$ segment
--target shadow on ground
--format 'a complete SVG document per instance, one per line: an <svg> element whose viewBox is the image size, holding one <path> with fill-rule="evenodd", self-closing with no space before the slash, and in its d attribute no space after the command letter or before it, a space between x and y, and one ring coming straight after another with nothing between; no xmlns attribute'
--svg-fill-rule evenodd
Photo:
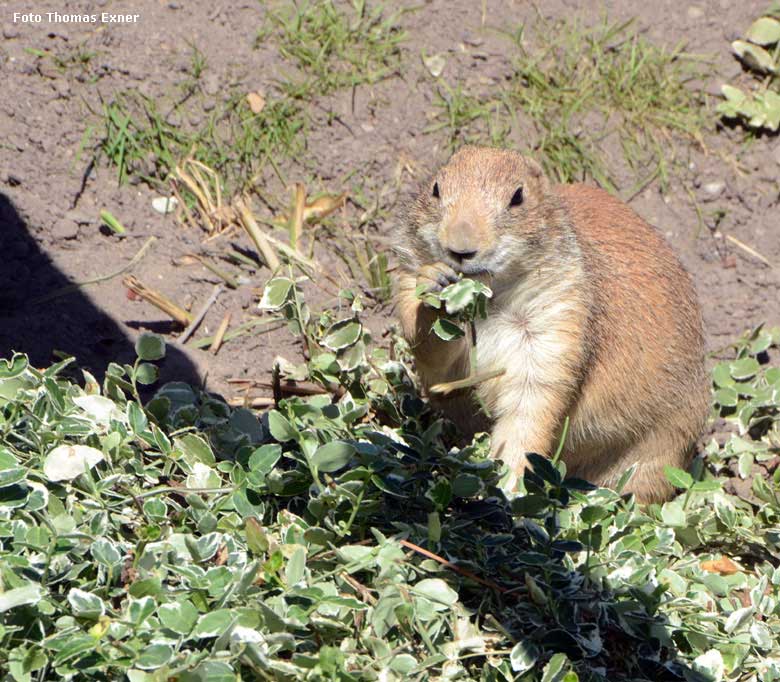
<svg viewBox="0 0 780 682"><path fill-rule="evenodd" d="M27 226L8 197L0 192L0 323L0 357L9 357L13 351L26 353L34 366L44 367L57 360L56 351L76 357L79 367L90 370L100 381L109 362L131 362L135 360L134 342L109 315L94 305L86 291L80 287L64 293L63 289L73 284L55 265L30 234ZM197 368L183 351L169 344L166 359L161 365L162 380L179 380L198 386L201 382Z"/></svg>

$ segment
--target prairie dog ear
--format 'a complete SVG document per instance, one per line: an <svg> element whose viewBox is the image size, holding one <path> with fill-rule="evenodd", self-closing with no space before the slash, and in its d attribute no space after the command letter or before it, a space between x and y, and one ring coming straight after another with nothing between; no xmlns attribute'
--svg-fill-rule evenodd
<svg viewBox="0 0 780 682"><path fill-rule="evenodd" d="M545 192L550 189L551 184L542 167L536 160L528 157L524 157L524 161L527 167L528 172L531 178L537 181L541 190Z"/></svg>

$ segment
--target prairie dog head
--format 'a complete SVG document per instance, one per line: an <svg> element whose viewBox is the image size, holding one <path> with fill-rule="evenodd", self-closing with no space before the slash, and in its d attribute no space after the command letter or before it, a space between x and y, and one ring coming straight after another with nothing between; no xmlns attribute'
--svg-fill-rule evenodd
<svg viewBox="0 0 780 682"><path fill-rule="evenodd" d="M517 262L536 252L543 241L545 228L544 208L550 196L550 184L537 163L512 151L481 147L467 146L458 151L421 189L407 216L408 243L398 249L402 257L410 264L417 265L441 261L467 276L482 275L498 278L516 269Z"/></svg>

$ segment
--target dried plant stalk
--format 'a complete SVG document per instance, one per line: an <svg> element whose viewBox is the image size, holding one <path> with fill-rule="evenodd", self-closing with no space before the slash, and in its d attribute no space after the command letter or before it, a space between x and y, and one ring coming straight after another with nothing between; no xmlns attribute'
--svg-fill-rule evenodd
<svg viewBox="0 0 780 682"><path fill-rule="evenodd" d="M253 241L266 264L272 271L276 271L281 265L280 261L276 253L272 247L267 237L259 227L254 217L245 202L241 198L237 198L234 203L239 215L242 225Z"/></svg>
<svg viewBox="0 0 780 682"><path fill-rule="evenodd" d="M447 395L457 390L471 387L483 382L506 374L506 369L498 369L472 375L460 380L432 385L429 390L432 393L443 395Z"/></svg>
<svg viewBox="0 0 780 682"><path fill-rule="evenodd" d="M156 291L146 286L135 277L131 275L123 278L123 284L134 293L153 305L165 313L170 317L183 326L187 326L192 320L192 315L163 295Z"/></svg>
<svg viewBox="0 0 780 682"><path fill-rule="evenodd" d="M300 237L302 231L304 218L305 200L305 187L300 183L296 183L295 188L295 200L294 209L290 220L289 237L290 244L293 249L298 250Z"/></svg>
<svg viewBox="0 0 780 682"><path fill-rule="evenodd" d="M263 408L271 407L275 405L275 401L273 397L255 397L251 398L247 397L234 397L227 400L228 405L232 407Z"/></svg>
<svg viewBox="0 0 780 682"><path fill-rule="evenodd" d="M227 312L223 318L214 336L214 339L210 347L210 352L215 355L217 354L223 342L225 334L228 329L231 317L230 312Z"/></svg>
<svg viewBox="0 0 780 682"><path fill-rule="evenodd" d="M177 339L177 343L185 343L192 335L202 322L209 310L213 305L223 290L224 287L222 283L215 285L210 296L197 313L191 320L187 327Z"/></svg>

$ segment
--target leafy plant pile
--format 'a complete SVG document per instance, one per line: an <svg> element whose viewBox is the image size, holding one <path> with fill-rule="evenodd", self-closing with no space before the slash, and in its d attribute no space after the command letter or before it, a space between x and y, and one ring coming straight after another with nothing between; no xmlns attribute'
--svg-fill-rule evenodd
<svg viewBox="0 0 780 682"><path fill-rule="evenodd" d="M780 504L776 479L763 480L764 502L757 508L724 491L722 481L697 464L692 474L670 468L668 476L685 493L673 501L643 510L617 493L565 478L564 466L531 454L533 466L510 501L497 485L501 466L487 458L489 444L483 435L462 450L450 446L452 429L417 396L402 340L377 349L359 320L360 301L346 291L342 315L310 312L293 277L277 277L267 285L262 305L285 317L309 349L307 364L277 370L317 381L332 394L284 400L262 418L181 383L164 384L145 404L139 399L165 352L161 338L141 335L134 365L111 365L101 385L85 371L75 380L69 360L39 371L20 354L0 364L0 669L7 680L87 679L174 680L541 680L551 682L586 680L780 680ZM767 454L777 445L778 372L757 366L780 337L760 330L737 346L736 358L717 368L718 409L740 415L744 448ZM724 449L712 444L709 457L725 463L738 456L733 440Z"/></svg>
<svg viewBox="0 0 780 682"><path fill-rule="evenodd" d="M775 132L780 128L780 2L774 2L764 15L755 21L748 30L744 40L737 40L732 43L733 50L744 66L761 80L748 92L732 85L723 85L721 90L726 100L717 107L718 112L727 118L740 120L751 128L764 129Z"/></svg>
<svg viewBox="0 0 780 682"><path fill-rule="evenodd" d="M757 464L771 474L774 487L762 476L752 477L752 491L758 500L778 504L777 487L780 483L780 471L777 454L780 447L780 367L768 364L769 352L780 345L780 327L767 330L759 327L732 345L736 358L717 364L713 373L715 390L714 401L718 413L737 427L737 433L733 434L722 450L711 444L708 458L719 470L732 464L740 478L749 480Z"/></svg>

